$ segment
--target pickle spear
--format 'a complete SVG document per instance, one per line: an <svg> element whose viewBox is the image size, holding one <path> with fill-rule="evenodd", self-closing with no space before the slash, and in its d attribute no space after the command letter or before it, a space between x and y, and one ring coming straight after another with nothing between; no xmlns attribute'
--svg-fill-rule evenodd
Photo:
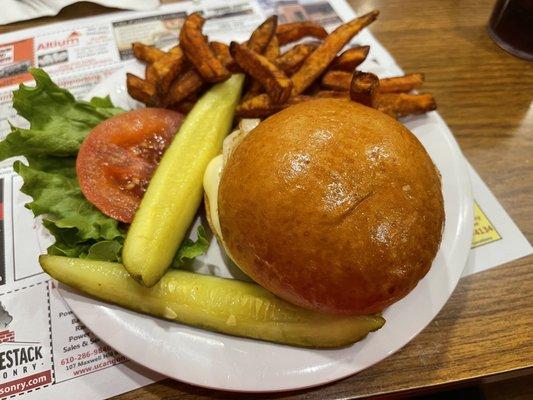
<svg viewBox="0 0 533 400"><path fill-rule="evenodd" d="M346 316L322 314L300 308L278 298L257 284L175 270L170 270L153 286L149 288L138 284L120 264L93 260L44 255L38 258L42 268L55 279L96 298L117 304L129 309L189 325L228 334L285 344L305 347L326 348L337 347L351 344L363 338L370 332L381 328L385 321L381 316Z"/></svg>
<svg viewBox="0 0 533 400"><path fill-rule="evenodd" d="M127 234L122 254L124 266L135 280L148 287L154 285L167 270L194 217L202 199L202 187L203 175L209 161L220 152L223 140L229 131L233 120L234 110L239 99L244 78L243 74L236 74L224 82L216 85L203 95L190 112L164 155L152 178Z"/></svg>

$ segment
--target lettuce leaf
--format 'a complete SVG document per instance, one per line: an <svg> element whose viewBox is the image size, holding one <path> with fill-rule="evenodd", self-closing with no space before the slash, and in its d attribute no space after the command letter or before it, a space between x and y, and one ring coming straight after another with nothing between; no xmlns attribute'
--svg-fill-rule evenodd
<svg viewBox="0 0 533 400"><path fill-rule="evenodd" d="M0 142L0 159L3 160L10 157L22 155L29 157L41 156L48 157L52 156L59 157L76 156L81 144L90 130L105 119L125 111L114 106L109 98L94 98L90 101L77 101L71 93L57 86L43 70L31 68L30 72L36 81L36 86L32 87L21 84L18 90L13 92L13 106L18 114L30 122L30 129L26 129L12 126L11 132L4 141Z"/></svg>
<svg viewBox="0 0 533 400"><path fill-rule="evenodd" d="M126 230L119 222L105 215L84 198L76 177L76 157L81 144L90 130L104 120L125 111L114 106L109 98L94 98L89 101L78 101L68 91L57 86L42 69L29 69L36 82L35 88L21 84L13 94L13 105L17 112L31 124L28 129L12 126L10 134L0 144L0 161L16 156L25 156L27 163L16 161L13 166L15 170L23 179L22 192L32 197L32 201L25 205L36 216L43 215L43 224L55 238L55 243L47 249L50 254L120 262ZM202 228L197 241L185 240L176 256L176 265L207 251L205 233Z"/></svg>
<svg viewBox="0 0 533 400"><path fill-rule="evenodd" d="M186 264L188 261L193 259L198 256L206 253L208 249L209 245L209 241L206 234L204 227L201 225L199 225L197 231L197 239L198 240L194 241L188 238L183 241L172 263L172 267L178 268Z"/></svg>
<svg viewBox="0 0 533 400"><path fill-rule="evenodd" d="M81 144L91 129L104 120L125 111L113 106L109 98L93 98L90 102L76 100L68 91L57 86L42 69L30 69L36 83L34 88L21 84L13 94L13 105L17 112L30 123L29 129L12 126L10 134L0 144L0 161L15 156L24 156L28 162L15 161L13 168L23 179L22 192L32 197L32 201L25 205L36 216L43 215L43 224L55 238L56 242L48 249L48 253L76 257L90 257L120 262L120 253L124 241L125 231L117 221L104 215L84 198L76 178L76 156ZM102 250L107 246L108 250Z"/></svg>
<svg viewBox="0 0 533 400"><path fill-rule="evenodd" d="M27 203L26 207L32 211L35 216L44 215L43 224L57 240L48 250L49 253L73 257L84 257L94 253L91 248L101 241L110 241L115 243L114 248L120 247L111 258L98 258L113 261L120 261L120 252L124 239L124 231L119 226L117 221L104 215L84 198L75 175L75 159L71 158L51 159L46 163L39 159L38 167L50 166L44 170L35 167L30 160L30 167L20 161L16 161L13 166L15 171L23 178L23 185L21 191L32 197L33 201Z"/></svg>

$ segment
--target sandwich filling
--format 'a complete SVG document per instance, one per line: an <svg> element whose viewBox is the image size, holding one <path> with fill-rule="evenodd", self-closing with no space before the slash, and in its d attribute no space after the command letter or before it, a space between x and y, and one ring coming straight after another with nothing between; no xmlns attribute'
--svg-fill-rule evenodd
<svg viewBox="0 0 533 400"><path fill-rule="evenodd" d="M224 140L222 153L213 159L208 165L204 174L203 184L205 195L207 199L206 206L208 210L208 220L211 228L218 238L222 241L222 233L218 213L218 193L222 172L232 153L247 135L260 123L260 119L242 119L237 129L230 133Z"/></svg>

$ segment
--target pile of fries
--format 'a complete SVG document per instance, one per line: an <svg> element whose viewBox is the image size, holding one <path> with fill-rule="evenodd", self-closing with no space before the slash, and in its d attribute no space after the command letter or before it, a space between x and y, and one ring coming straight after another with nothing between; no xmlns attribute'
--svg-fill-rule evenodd
<svg viewBox="0 0 533 400"><path fill-rule="evenodd" d="M396 118L424 113L436 109L436 102L430 93L414 94L409 92L423 85L424 77L419 73L382 79L371 73L356 70L368 55L369 46L354 47L337 54L350 42L353 37L377 18L379 11L373 11L340 26L330 34L322 27L313 22L300 22L277 25L277 16L270 17L254 31L248 41L242 43L232 42L229 46L220 42L208 42L208 38L202 34L204 19L200 13L189 14L179 34L179 44L167 52L139 43L133 43L133 52L136 58L146 62L145 79L127 73L127 86L130 96L149 106L169 108L186 113L193 107L200 94L212 84L228 79L231 73L243 72L248 76L246 89L235 115L242 118L265 118L288 106L317 97L345 98L380 110ZM300 43L282 52L280 48L296 41ZM313 38L312 42L300 42L304 38Z"/></svg>

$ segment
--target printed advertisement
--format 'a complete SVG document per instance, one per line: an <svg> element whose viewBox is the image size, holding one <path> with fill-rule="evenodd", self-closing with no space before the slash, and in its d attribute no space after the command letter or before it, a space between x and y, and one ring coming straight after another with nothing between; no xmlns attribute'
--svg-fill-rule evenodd
<svg viewBox="0 0 533 400"><path fill-rule="evenodd" d="M9 43L4 43L0 44L0 88L6 86L14 85L32 79L27 70L34 65L34 39L32 38L25 39Z"/></svg>

